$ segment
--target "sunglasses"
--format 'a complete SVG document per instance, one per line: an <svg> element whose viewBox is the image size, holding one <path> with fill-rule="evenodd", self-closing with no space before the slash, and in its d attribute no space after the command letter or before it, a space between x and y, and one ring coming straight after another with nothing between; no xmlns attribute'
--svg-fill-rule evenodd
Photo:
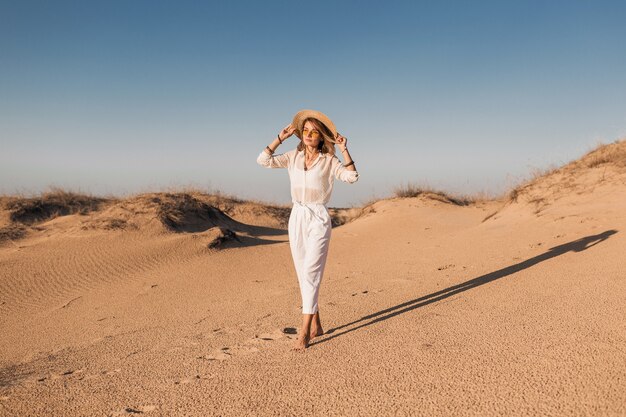
<svg viewBox="0 0 626 417"><path fill-rule="evenodd" d="M302 132L303 136L309 136L314 139L316 139L320 136L320 132L316 130L309 130L308 128L304 128Z"/></svg>

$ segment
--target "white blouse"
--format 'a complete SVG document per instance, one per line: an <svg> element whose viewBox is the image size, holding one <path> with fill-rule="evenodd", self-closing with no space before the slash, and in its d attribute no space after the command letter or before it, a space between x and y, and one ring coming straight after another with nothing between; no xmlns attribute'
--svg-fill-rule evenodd
<svg viewBox="0 0 626 417"><path fill-rule="evenodd" d="M320 153L314 163L308 170L304 170L305 162L304 151L298 152L296 148L283 154L269 155L264 149L257 158L257 163L267 168L287 168L290 177L292 202L327 204L330 199L335 178L348 183L355 183L359 177L358 172L349 170L342 164L338 157L333 155Z"/></svg>

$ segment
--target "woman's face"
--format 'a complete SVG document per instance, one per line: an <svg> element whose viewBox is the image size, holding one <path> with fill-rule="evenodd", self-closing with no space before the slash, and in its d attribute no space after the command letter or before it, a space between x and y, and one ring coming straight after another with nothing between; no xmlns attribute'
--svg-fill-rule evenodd
<svg viewBox="0 0 626 417"><path fill-rule="evenodd" d="M317 147L322 139L321 132L316 128L314 124L309 121L306 121L303 127L302 133L302 137L304 144L308 146Z"/></svg>

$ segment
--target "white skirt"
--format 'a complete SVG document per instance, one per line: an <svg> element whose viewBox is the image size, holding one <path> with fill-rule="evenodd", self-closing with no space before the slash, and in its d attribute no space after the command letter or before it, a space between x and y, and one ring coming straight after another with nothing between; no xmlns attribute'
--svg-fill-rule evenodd
<svg viewBox="0 0 626 417"><path fill-rule="evenodd" d="M331 233L331 217L325 205L294 202L289 218L288 231L292 256L299 283L302 300L302 314L315 314L318 310L318 295L327 257Z"/></svg>

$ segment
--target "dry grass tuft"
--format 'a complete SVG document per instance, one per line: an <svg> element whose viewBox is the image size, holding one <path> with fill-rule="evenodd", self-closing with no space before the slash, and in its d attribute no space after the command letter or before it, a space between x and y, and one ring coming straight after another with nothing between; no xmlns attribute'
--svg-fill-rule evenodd
<svg viewBox="0 0 626 417"><path fill-rule="evenodd" d="M157 217L163 224L171 230L178 231L190 231L207 230L205 224L217 224L220 218L220 210L202 201L188 193L167 193L153 196L150 202L157 203Z"/></svg>
<svg viewBox="0 0 626 417"><path fill-rule="evenodd" d="M96 229L103 230L137 230L138 228L136 224L130 223L127 219L115 218L104 218L96 221L92 221L81 225L81 229L84 230Z"/></svg>
<svg viewBox="0 0 626 417"><path fill-rule="evenodd" d="M423 197L454 205L463 206L467 206L471 204L474 204L480 201L485 201L486 196L482 194L478 194L474 196L468 195L454 195L426 186L421 186L413 183L409 183L404 186L395 187L393 191L395 197L402 198L411 198L423 196Z"/></svg>
<svg viewBox="0 0 626 417"><path fill-rule="evenodd" d="M207 247L210 249L219 249L225 246L229 243L235 243L233 242L241 243L241 240L237 234L231 230L223 227L219 227L219 232L215 238L208 243Z"/></svg>
<svg viewBox="0 0 626 417"><path fill-rule="evenodd" d="M602 166L611 166L619 168L626 168L626 140L622 139L609 144L600 144L581 157L571 162L560 167L552 166L545 169L538 169L532 172L529 179L516 186L507 193L507 202L517 202L519 197L536 185L544 181L551 176L558 173L566 174L570 178L576 178L582 170L591 169Z"/></svg>
<svg viewBox="0 0 626 417"><path fill-rule="evenodd" d="M110 199L63 190L59 188L52 188L49 192L43 193L42 196L29 198L25 197L4 197L2 203L3 207L9 211L11 221L29 225L61 216L78 213L83 214L98 210L102 207L102 205L111 201Z"/></svg>
<svg viewBox="0 0 626 417"><path fill-rule="evenodd" d="M506 193L504 198L506 203L510 203L517 202L519 197L528 189L538 182L543 178L545 178L559 171L561 168L551 166L544 169L534 169L531 173L528 179L519 184Z"/></svg>
<svg viewBox="0 0 626 417"><path fill-rule="evenodd" d="M2 242L17 240L22 238L26 235L27 231L26 227L20 224L12 224L5 227L0 228L0 244L4 243Z"/></svg>
<svg viewBox="0 0 626 417"><path fill-rule="evenodd" d="M376 212L373 206L374 202L372 205L362 207L344 208L329 208L329 212L331 217L331 221L332 227L337 227L351 222L367 214Z"/></svg>
<svg viewBox="0 0 626 417"><path fill-rule="evenodd" d="M228 194L217 192L218 193L205 194L201 195L202 200L230 216L232 216L240 213L242 206L247 205L248 209L259 214L267 214L278 219L286 225L291 209L291 205L281 205L273 204L259 200L244 200Z"/></svg>
<svg viewBox="0 0 626 417"><path fill-rule="evenodd" d="M186 195L220 211L228 216L233 217L243 213L248 213L262 215L268 215L277 219L280 224L286 227L291 209L291 205L283 204L276 204L255 199L242 199L230 194L217 190L202 189L194 186L186 186L182 187L169 187L164 191L139 194L135 194L127 198L127 200L154 198L160 199L164 196L170 196L173 200L180 197L173 197ZM180 217L180 209L185 207L179 207L179 209L173 211L174 217ZM182 197L184 199L190 197ZM164 209L166 213L168 209Z"/></svg>
<svg viewBox="0 0 626 417"><path fill-rule="evenodd" d="M594 149L590 151L577 161L583 166L589 168L593 168L601 165L610 164L622 168L626 167L626 139L622 139L606 145L600 144Z"/></svg>

